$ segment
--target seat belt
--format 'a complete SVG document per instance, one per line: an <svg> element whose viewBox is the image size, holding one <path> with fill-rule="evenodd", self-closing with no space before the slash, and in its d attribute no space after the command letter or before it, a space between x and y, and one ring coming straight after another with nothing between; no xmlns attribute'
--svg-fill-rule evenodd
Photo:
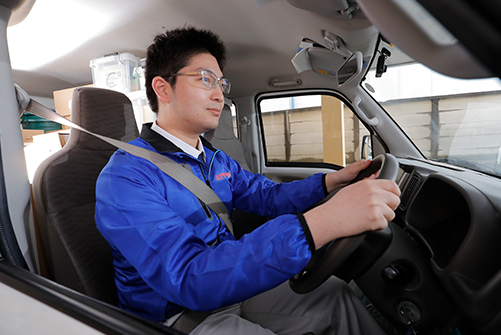
<svg viewBox="0 0 501 335"><path fill-rule="evenodd" d="M182 332L188 334L194 329L213 312L199 312L188 309L186 309L181 315L170 327L177 330Z"/></svg>
<svg viewBox="0 0 501 335"><path fill-rule="evenodd" d="M98 138L130 154L143 158L147 160L156 166L163 172L171 177L185 187L219 216L223 220L231 234L234 235L234 231L228 210L224 204L213 190L206 184L199 179L189 170L171 159L156 152L98 134L89 131L61 116L45 106L30 98L26 95L30 101L24 109L24 110L41 117L73 128L82 131ZM17 92L18 96L18 102L21 109L21 103L19 96L25 92L21 91ZM16 85L16 91L21 89Z"/></svg>

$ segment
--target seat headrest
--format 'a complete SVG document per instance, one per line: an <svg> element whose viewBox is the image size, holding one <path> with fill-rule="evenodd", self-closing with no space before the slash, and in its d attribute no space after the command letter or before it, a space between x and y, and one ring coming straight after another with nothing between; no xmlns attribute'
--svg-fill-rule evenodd
<svg viewBox="0 0 501 335"><path fill-rule="evenodd" d="M218 125L216 129L207 132L203 135L208 141L212 141L214 139L231 139L235 138L233 130L233 123L232 119L231 110L229 106L225 104L221 112Z"/></svg>
<svg viewBox="0 0 501 335"><path fill-rule="evenodd" d="M72 101L71 120L82 127L92 132L126 142L130 141L139 136L137 124L134 115L131 101L122 93L105 89L90 87L80 87L73 91ZM83 147L94 150L110 150L110 145L93 136L79 131L71 128L70 137L67 145Z"/></svg>

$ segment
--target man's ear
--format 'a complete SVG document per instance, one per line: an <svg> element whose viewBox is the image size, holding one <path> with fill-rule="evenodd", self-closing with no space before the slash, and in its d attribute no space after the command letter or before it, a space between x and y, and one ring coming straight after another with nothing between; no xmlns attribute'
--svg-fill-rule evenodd
<svg viewBox="0 0 501 335"><path fill-rule="evenodd" d="M169 103L171 98L172 91L172 87L169 82L168 82L163 78L159 76L157 76L153 78L152 83L152 87L154 90L157 96L158 100L159 100L165 103Z"/></svg>

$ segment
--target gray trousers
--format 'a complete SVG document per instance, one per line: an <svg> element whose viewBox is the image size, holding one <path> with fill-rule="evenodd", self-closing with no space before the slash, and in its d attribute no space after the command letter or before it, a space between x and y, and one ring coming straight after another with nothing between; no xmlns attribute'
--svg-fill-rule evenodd
<svg viewBox="0 0 501 335"><path fill-rule="evenodd" d="M216 312L210 315L192 331L189 335L206 335L210 334L227 335L253 335L292 334L296 335L311 333L316 335L331 334L347 334L362 335L375 334L379 335L386 334L346 283L334 277L332 277L316 290L304 295L298 295L291 290L287 282L269 291L241 303Z"/></svg>

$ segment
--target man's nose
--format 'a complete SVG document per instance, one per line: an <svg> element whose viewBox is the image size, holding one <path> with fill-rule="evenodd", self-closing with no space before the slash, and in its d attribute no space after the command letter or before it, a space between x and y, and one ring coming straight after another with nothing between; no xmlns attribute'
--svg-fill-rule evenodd
<svg viewBox="0 0 501 335"><path fill-rule="evenodd" d="M222 102L224 101L224 97L222 89L223 88L219 85L214 89L212 91L211 99L215 101Z"/></svg>

